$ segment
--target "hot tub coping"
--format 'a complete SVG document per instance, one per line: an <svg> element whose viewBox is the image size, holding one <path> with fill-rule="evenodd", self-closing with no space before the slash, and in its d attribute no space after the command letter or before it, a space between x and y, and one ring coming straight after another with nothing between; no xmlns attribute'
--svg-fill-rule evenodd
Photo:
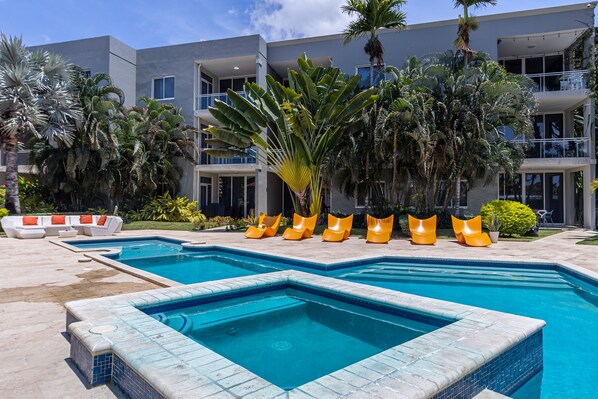
<svg viewBox="0 0 598 399"><path fill-rule="evenodd" d="M536 357L532 368L541 368L541 330L545 325L544 321L384 289L293 270L153 290L105 298L91 299L67 303L67 325L78 356L90 355L95 368L95 357L113 355L111 369L98 367L87 373L91 384L118 380L118 370L128 367L138 375L145 387L166 398L178 398L203 392L227 391L235 396L258 391L273 397L289 393L306 394L321 398L343 396L345 390L366 395L374 389L387 389L389 394L411 396L438 397L481 368L491 366L503 356L533 340L540 342L540 365ZM319 290L328 290L433 317L454 321L446 326L394 347L290 391L283 390L143 313L137 308L187 300L192 298L281 284L300 284ZM90 329L103 325L113 325L117 327L115 331L101 335L92 333ZM81 367L91 363L78 359L72 359ZM102 370L107 374L94 379L95 370ZM506 386L502 392L508 392L511 387ZM230 386L232 380L240 383Z"/></svg>

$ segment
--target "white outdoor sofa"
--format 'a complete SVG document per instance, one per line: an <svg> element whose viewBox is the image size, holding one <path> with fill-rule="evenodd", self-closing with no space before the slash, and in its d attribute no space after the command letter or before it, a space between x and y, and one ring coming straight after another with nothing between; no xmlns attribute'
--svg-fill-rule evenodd
<svg viewBox="0 0 598 399"><path fill-rule="evenodd" d="M6 216L1 219L0 223L8 238L42 238L45 236L59 236L59 231L76 229L78 233L90 236L110 236L121 231L122 223L122 218L115 216L107 216L107 220L103 226L98 226L97 223L100 215L93 215L93 223L89 224L80 224L80 215L66 215L65 224L52 224L52 220L51 216L38 216L37 225L23 225L23 216Z"/></svg>

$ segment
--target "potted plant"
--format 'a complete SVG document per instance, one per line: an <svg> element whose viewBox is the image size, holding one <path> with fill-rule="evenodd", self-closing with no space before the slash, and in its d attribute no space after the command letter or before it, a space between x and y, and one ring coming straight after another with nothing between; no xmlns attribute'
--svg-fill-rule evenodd
<svg viewBox="0 0 598 399"><path fill-rule="evenodd" d="M501 224L500 217L496 216L494 212L492 212L488 221L487 226L492 243L497 243L499 238L499 232Z"/></svg>

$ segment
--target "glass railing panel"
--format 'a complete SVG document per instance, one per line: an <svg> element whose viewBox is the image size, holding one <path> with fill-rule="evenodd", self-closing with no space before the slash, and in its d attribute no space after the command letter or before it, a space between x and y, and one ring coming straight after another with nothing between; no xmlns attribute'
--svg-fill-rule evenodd
<svg viewBox="0 0 598 399"><path fill-rule="evenodd" d="M252 148L245 151L249 154L249 156L243 157L221 158L217 158L218 164L224 165L227 164L255 164L256 162L256 150Z"/></svg>
<svg viewBox="0 0 598 399"><path fill-rule="evenodd" d="M196 110L206 110L210 107L214 107L214 101L217 99L231 105L231 103L226 93L214 93L210 94L202 94L196 98ZM241 96L247 99L248 98L245 92L238 92Z"/></svg>
<svg viewBox="0 0 598 399"><path fill-rule="evenodd" d="M526 158L540 158L544 159L559 158L582 158L589 157L589 151L590 143L589 138L564 138L562 139L535 139L525 142L526 150Z"/></svg>
<svg viewBox="0 0 598 399"><path fill-rule="evenodd" d="M551 92L560 91L583 90L588 89L588 83L589 71L585 70L573 70L575 71L570 71L536 74L531 74L525 75L534 82L534 92Z"/></svg>
<svg viewBox="0 0 598 399"><path fill-rule="evenodd" d="M245 151L250 155L246 157L219 158L217 158L209 155L203 151L200 151L199 162L200 165L205 165L216 164L220 165L241 164L256 164L256 150L252 148Z"/></svg>

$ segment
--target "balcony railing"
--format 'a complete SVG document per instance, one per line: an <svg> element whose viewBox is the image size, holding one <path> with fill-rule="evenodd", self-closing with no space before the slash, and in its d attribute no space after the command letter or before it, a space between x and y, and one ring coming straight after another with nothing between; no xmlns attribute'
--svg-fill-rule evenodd
<svg viewBox="0 0 598 399"><path fill-rule="evenodd" d="M217 99L231 105L231 103L226 93L213 93L211 94L205 94L201 95L196 98L196 110L206 110L210 107L214 106L214 101ZM242 97L247 98L246 93L242 91L237 93L241 95Z"/></svg>
<svg viewBox="0 0 598 399"><path fill-rule="evenodd" d="M246 157L219 158L208 156L204 151L200 152L199 164L202 165L218 164L219 165L242 164L256 164L256 150L252 148L245 151L250 155Z"/></svg>
<svg viewBox="0 0 598 399"><path fill-rule="evenodd" d="M533 74L524 75L526 76L534 81L534 92L551 92L560 91L583 90L588 89L588 83L589 71L585 70L576 70L572 71L568 71L551 73Z"/></svg>
<svg viewBox="0 0 598 399"><path fill-rule="evenodd" d="M551 139L534 139L526 142L526 158L580 158L589 157L590 139L586 137L587 138L573 138Z"/></svg>

